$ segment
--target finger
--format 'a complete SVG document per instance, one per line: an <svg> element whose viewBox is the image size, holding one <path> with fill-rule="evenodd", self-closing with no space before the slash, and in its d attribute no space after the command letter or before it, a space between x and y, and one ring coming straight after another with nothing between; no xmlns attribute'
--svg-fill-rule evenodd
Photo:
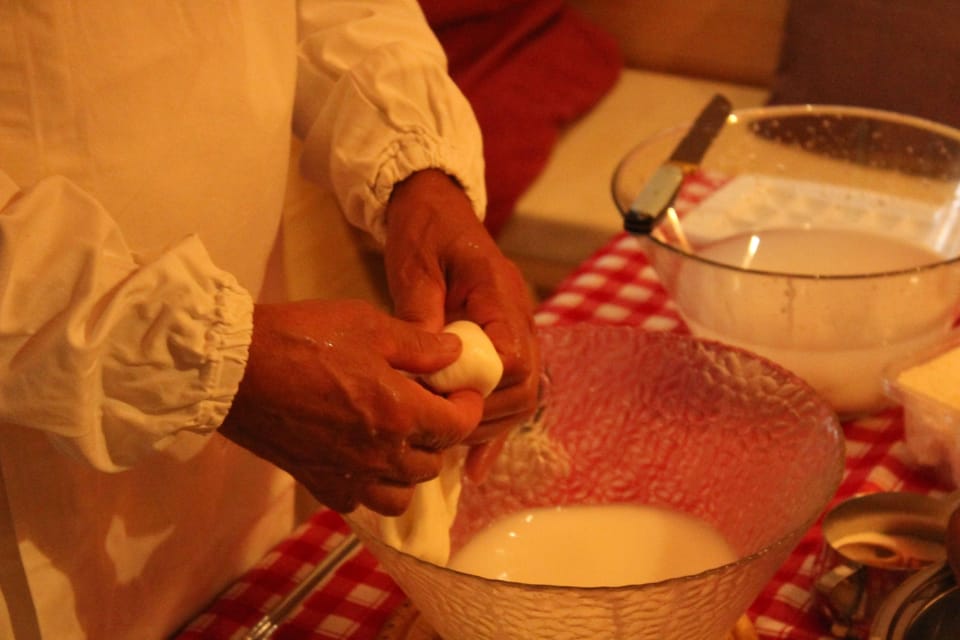
<svg viewBox="0 0 960 640"><path fill-rule="evenodd" d="M515 384L528 368L538 359L532 301L524 283L512 269L505 273L501 272L499 277L518 280L512 286L508 283L501 286L480 286L476 283L485 283L490 276L486 273L471 274L458 283L464 289L453 294L454 302L460 296L464 305L465 316L480 325L494 344L504 363L504 385Z"/></svg>
<svg viewBox="0 0 960 640"><path fill-rule="evenodd" d="M507 387L520 383L538 372L540 357L538 343L532 318L510 305L505 306L502 298L497 297L484 300L486 296L476 293L468 301L467 318L480 325L493 344L503 364L503 373L500 386Z"/></svg>
<svg viewBox="0 0 960 640"><path fill-rule="evenodd" d="M410 444L420 449L431 450L446 448L460 442L475 430L483 417L484 400L478 392L470 390L462 390L451 393L445 396L437 395L415 381L407 379L404 384L414 385L417 389L409 391L407 407L414 413L405 419L408 430L404 437Z"/></svg>
<svg viewBox="0 0 960 640"><path fill-rule="evenodd" d="M465 463L465 473L468 479L474 482L479 483L485 480L491 468L505 445L509 432L502 434L496 438L470 448Z"/></svg>
<svg viewBox="0 0 960 640"><path fill-rule="evenodd" d="M320 503L339 513L349 513L359 505L356 496L356 481L347 474L328 474L296 474L297 479L301 482Z"/></svg>
<svg viewBox="0 0 960 640"><path fill-rule="evenodd" d="M481 444L494 439L529 422L534 414L525 413L506 417L495 420L482 422L471 434L462 441L463 445L473 446Z"/></svg>
<svg viewBox="0 0 960 640"><path fill-rule="evenodd" d="M383 385L388 391L385 395L392 399L383 401L392 405L384 410L386 418L377 422L377 427L373 432L363 431L359 437L339 443L342 466L375 472L377 476L382 476L407 483L414 483L436 475L440 466L438 453L468 437L479 425L483 411L483 400L479 393L467 390L455 392L446 397L435 394L411 378L387 370L385 377L391 380Z"/></svg>
<svg viewBox="0 0 960 640"><path fill-rule="evenodd" d="M332 493L326 490L321 490L317 491L311 490L311 493L317 501L334 511L343 514L349 513L356 509L359 503L358 500L349 495L339 494Z"/></svg>
<svg viewBox="0 0 960 640"><path fill-rule="evenodd" d="M411 446L404 446L401 451L395 452L390 467L382 472L377 480L399 485L413 485L433 479L438 476L442 463L440 451L431 451Z"/></svg>
<svg viewBox="0 0 960 640"><path fill-rule="evenodd" d="M375 512L388 516L398 516L405 512L413 497L414 489L413 485L400 485L382 481L378 482L372 482L364 487L361 491L359 500L362 504Z"/></svg>
<svg viewBox="0 0 960 640"><path fill-rule="evenodd" d="M530 376L520 384L497 390L486 399L482 421L484 424L502 420L511 420L515 422L521 422L531 417L538 405L540 376Z"/></svg>
<svg viewBox="0 0 960 640"><path fill-rule="evenodd" d="M464 389L446 394L445 401L452 417L453 415L457 439L453 442L459 442L470 435L478 426L483 418L485 402L480 393L469 389Z"/></svg>
<svg viewBox="0 0 960 640"><path fill-rule="evenodd" d="M455 361L462 351L462 344L458 336L445 332L430 332L421 330L409 323L395 320L388 328L391 333L391 340L384 356L390 366L400 370L416 374L430 373L439 370Z"/></svg>
<svg viewBox="0 0 960 640"><path fill-rule="evenodd" d="M507 387L525 383L532 378L536 379L539 370L540 356L535 334L530 328L510 319L488 323L484 328L500 355L504 365L504 370L500 386Z"/></svg>
<svg viewBox="0 0 960 640"><path fill-rule="evenodd" d="M410 448L430 453L436 453L447 449L459 443L463 438L459 437L455 434L450 432L443 433L439 433L432 430L413 433L409 439Z"/></svg>

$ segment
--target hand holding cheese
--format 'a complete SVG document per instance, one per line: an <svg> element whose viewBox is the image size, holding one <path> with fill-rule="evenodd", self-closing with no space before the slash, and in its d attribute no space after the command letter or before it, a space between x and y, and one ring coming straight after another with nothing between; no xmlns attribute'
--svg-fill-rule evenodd
<svg viewBox="0 0 960 640"><path fill-rule="evenodd" d="M427 170L416 173L394 187L385 215L387 226L384 250L387 279L396 317L431 331L440 330L451 316L469 319L479 324L495 346L503 365L502 381L485 402L483 420L464 443L473 446L466 464L472 478L480 478L482 464L476 464L481 449L488 450L480 458L492 458L490 449L497 439L532 416L537 408L541 368L533 318L534 301L519 269L504 255L478 218L483 208L474 208L457 182L438 170Z"/></svg>
<svg viewBox="0 0 960 640"><path fill-rule="evenodd" d="M460 338L462 346L461 356L451 364L436 372L422 377L423 381L433 390L443 393L466 389L474 389L486 398L497 387L503 372L503 365L492 343L479 325L469 321L455 321L445 327L443 332L455 334Z"/></svg>
<svg viewBox="0 0 960 640"><path fill-rule="evenodd" d="M384 541L395 548L436 564L445 565L449 558L450 549L449 530L455 517L461 488L462 469L465 452L463 447L455 447L444 452L440 474L434 479L417 485L410 505L405 513L398 517L382 517L380 529ZM480 327L470 321L457 321L446 326L444 332L456 334L461 340L462 348L459 358L443 369L423 377L423 382L436 391L446 393L472 388L486 397L498 386L503 370L503 365L492 343Z"/></svg>
<svg viewBox="0 0 960 640"><path fill-rule="evenodd" d="M400 514L409 505L415 484L438 474L444 462L437 445L460 442L475 430L483 412L482 400L472 393L435 394L414 377L441 369L458 359L461 350L453 336L424 331L360 301L306 301L256 306L250 356L240 388L219 433L290 472L322 502L336 511L349 512L360 503L379 513Z"/></svg>

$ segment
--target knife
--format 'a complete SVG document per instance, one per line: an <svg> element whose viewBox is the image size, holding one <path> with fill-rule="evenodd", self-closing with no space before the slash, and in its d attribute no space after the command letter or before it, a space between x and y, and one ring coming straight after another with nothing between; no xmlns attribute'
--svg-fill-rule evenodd
<svg viewBox="0 0 960 640"><path fill-rule="evenodd" d="M637 234L650 234L672 204L682 184L685 175L697 167L707 150L722 128L732 110L732 105L726 97L717 93L701 112L683 138L676 147L666 162L657 169L634 200L628 211L623 214L625 231Z"/></svg>

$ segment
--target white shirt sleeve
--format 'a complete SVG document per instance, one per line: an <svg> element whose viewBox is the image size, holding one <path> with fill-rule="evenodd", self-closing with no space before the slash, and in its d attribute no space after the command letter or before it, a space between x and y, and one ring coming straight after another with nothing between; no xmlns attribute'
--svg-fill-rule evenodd
<svg viewBox="0 0 960 640"><path fill-rule="evenodd" d="M1 422L44 430L57 444L103 470L116 471L133 465L144 454L163 447L182 429L202 433L216 429L226 415L243 373L252 331L252 298L231 275L214 266L197 237L188 237L153 256L133 255L114 221L91 196L64 178L50 177L23 191L0 170L0 418Z"/></svg>
<svg viewBox="0 0 960 640"><path fill-rule="evenodd" d="M299 7L299 63L294 119L294 131L305 140L303 170L309 178L329 181L348 219L382 241L384 236L383 211L395 184L419 169L438 168L459 180L479 217L486 211L481 132L469 103L447 74L445 55L415 0L300 0Z"/></svg>

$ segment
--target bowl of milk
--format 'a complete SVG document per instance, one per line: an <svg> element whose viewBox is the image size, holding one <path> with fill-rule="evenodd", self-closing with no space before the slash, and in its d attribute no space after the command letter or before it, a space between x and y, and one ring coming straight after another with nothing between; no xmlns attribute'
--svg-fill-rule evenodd
<svg viewBox="0 0 960 640"><path fill-rule="evenodd" d="M844 417L870 413L889 403L883 391L883 371L890 365L943 340L957 319L960 280L960 131L931 122L894 113L859 108L803 105L743 110L730 116L697 168L686 167L684 181L669 211L651 233L641 236L652 265L693 334L736 345L778 362L811 383ZM613 175L613 198L625 213L650 176L687 130L680 126L641 143L624 158Z"/></svg>
<svg viewBox="0 0 960 640"><path fill-rule="evenodd" d="M479 639L678 638L717 640L732 629L831 499L841 479L844 456L842 432L834 410L806 382L778 365L738 348L685 335L643 331L640 327L581 323L539 328L542 351L550 382L539 417L512 435L486 481L478 484L463 481L449 537L449 558L444 562L428 561L385 544L378 529L378 516L361 508L348 516L351 526L409 598L434 637Z"/></svg>

